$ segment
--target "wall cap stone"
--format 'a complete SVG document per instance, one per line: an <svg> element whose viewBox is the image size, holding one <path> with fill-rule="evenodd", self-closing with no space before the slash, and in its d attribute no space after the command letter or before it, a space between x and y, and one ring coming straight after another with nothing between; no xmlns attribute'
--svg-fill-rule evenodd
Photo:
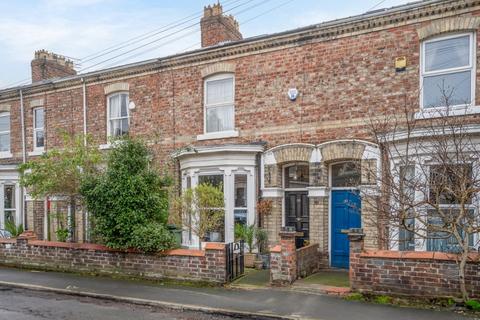
<svg viewBox="0 0 480 320"><path fill-rule="evenodd" d="M117 83L111 84L105 87L104 89L105 95L107 95L116 92L125 91L129 91L129 83L125 83L121 82L123 83Z"/></svg>
<svg viewBox="0 0 480 320"><path fill-rule="evenodd" d="M441 252L419 251L401 251L379 250L364 250L360 255L361 258L368 258L391 259L403 259L426 260L436 260L451 261L455 261L459 259L459 255L449 253ZM470 261L480 261L480 253L471 252L468 257Z"/></svg>
<svg viewBox="0 0 480 320"><path fill-rule="evenodd" d="M454 17L456 18L443 19L436 21L434 21L427 25L417 30L418 35L420 40L425 40L432 37L442 34L453 32L464 31L473 31L479 28L480 24L480 17Z"/></svg>

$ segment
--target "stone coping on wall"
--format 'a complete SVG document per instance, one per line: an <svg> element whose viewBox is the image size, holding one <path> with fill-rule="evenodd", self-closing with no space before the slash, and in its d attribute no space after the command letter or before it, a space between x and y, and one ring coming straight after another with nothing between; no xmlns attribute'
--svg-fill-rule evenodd
<svg viewBox="0 0 480 320"><path fill-rule="evenodd" d="M297 252L308 250L312 247L318 247L319 245L318 243L314 243L309 245L296 249Z"/></svg>
<svg viewBox="0 0 480 320"><path fill-rule="evenodd" d="M100 244L84 243L73 243L61 242L38 240L33 240L29 239L27 243L32 246L52 247L61 248L97 251L123 252L128 253L141 253L133 249L125 250L113 249ZM225 249L225 244L221 243L206 243L204 250L194 249L174 249L166 251L158 252L158 254L168 256L184 256L201 257L205 256L205 250L214 250L220 251ZM17 239L12 238L10 239L0 239L0 243L7 244L13 244L17 243Z"/></svg>
<svg viewBox="0 0 480 320"><path fill-rule="evenodd" d="M438 260L455 261L459 259L459 255L455 254L448 253L442 252L433 252L427 251L423 252L413 251L400 251L378 250L375 251L371 250L366 250L359 254L361 258L368 258L391 259L401 259L424 260ZM470 261L480 261L480 253L473 252L469 254L468 259Z"/></svg>

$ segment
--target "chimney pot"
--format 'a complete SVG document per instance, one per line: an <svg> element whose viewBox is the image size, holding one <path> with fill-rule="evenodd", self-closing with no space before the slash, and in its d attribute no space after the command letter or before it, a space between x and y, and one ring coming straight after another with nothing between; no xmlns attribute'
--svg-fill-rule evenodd
<svg viewBox="0 0 480 320"><path fill-rule="evenodd" d="M49 79L56 78L65 77L70 75L74 75L77 73L74 69L74 63L70 60L65 57L43 49L41 50L35 51L34 58L31 63L32 82L36 82Z"/></svg>
<svg viewBox="0 0 480 320"><path fill-rule="evenodd" d="M204 8L204 16L201 20L201 36L202 47L208 47L227 42L236 41L243 39L242 35L240 32L238 23L232 15L223 15L223 8L221 4L218 3L211 6L209 5Z"/></svg>

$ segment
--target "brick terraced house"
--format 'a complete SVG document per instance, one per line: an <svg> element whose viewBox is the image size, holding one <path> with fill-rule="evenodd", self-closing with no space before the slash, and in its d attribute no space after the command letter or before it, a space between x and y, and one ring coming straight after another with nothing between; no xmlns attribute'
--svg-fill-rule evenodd
<svg viewBox="0 0 480 320"><path fill-rule="evenodd" d="M461 83L457 91L458 99L467 102L452 109L451 116L461 116L471 120L472 132L480 133L480 96L476 82L480 77L477 71L480 17L480 0L426 0L279 33L243 39L238 24L232 16L225 16L220 4L206 7L201 22L202 49L170 56L77 75L72 62L61 56L42 50L36 52L32 65L32 84L0 90L0 196L6 200L1 203L0 228L8 218L22 224L42 238L55 238L56 220L48 222L50 213L65 212L66 205L61 198L32 199L19 187L17 165L38 156L47 150L61 145L60 131L91 134L101 149L110 149L109 138L127 133L134 136L153 137L151 147L158 161L166 161L172 157L177 161L176 174L183 189L206 181L223 184L225 196L225 228L211 233L208 240L233 242L235 223L259 224L256 208L259 199L272 200L272 212L261 218L261 223L268 231L270 242L276 243L282 226L293 226L298 232L298 242L318 243L325 263L335 267L348 267L348 238L340 230L362 226L366 232L365 247L378 248L378 228L368 221L374 214L367 198L376 196L378 187L376 176L366 172L381 174L380 152L368 128L368 117L389 115L403 109L406 103L421 116L432 116L430 104L438 98L433 88L440 82ZM77 224L76 241L85 241L86 222L79 207L75 217ZM199 238L185 231L183 238L184 246L197 247ZM361 214L354 215L345 200L360 208ZM443 66L444 60L455 61L452 66Z"/></svg>

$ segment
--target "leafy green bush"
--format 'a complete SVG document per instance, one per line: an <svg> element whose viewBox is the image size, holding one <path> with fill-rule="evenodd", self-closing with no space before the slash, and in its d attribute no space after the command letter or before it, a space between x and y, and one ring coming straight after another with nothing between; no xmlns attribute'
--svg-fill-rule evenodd
<svg viewBox="0 0 480 320"><path fill-rule="evenodd" d="M475 311L480 311L480 302L476 300L469 300L466 302L466 306L470 309L474 310Z"/></svg>
<svg viewBox="0 0 480 320"><path fill-rule="evenodd" d="M172 248L176 246L176 240L174 236L164 225L157 223L154 223L143 226L138 226L133 230L131 242L132 247L144 252L153 252L167 250Z"/></svg>
<svg viewBox="0 0 480 320"><path fill-rule="evenodd" d="M236 225L235 223L235 236L236 240L244 240L248 247L249 253L252 253L254 245L254 243L256 228L254 225L249 225L237 223Z"/></svg>
<svg viewBox="0 0 480 320"><path fill-rule="evenodd" d="M60 228L58 229L57 229L55 233L56 233L56 237L57 241L62 242L66 242L69 234L69 230L66 228Z"/></svg>
<svg viewBox="0 0 480 320"><path fill-rule="evenodd" d="M268 250L268 234L266 230L261 228L257 228L255 234L256 239L257 241L257 245L260 253L266 253Z"/></svg>
<svg viewBox="0 0 480 320"><path fill-rule="evenodd" d="M17 237L21 234L23 233L24 229L22 224L21 224L18 226L11 220L6 219L5 222L5 230L9 232L13 238Z"/></svg>
<svg viewBox="0 0 480 320"><path fill-rule="evenodd" d="M390 304L392 300L392 298L388 296L380 295L381 296L376 296L374 301L379 304Z"/></svg>
<svg viewBox="0 0 480 320"><path fill-rule="evenodd" d="M93 232L109 247L119 249L126 249L140 246L138 241L141 237L142 226L157 225L165 225L168 217L168 192L167 188L170 184L170 179L159 174L153 169L149 152L147 147L143 142L126 137L122 140L115 143L115 147L108 152L106 169L102 172L89 176L82 180L80 191L84 198L88 211L92 214L95 231ZM161 231L156 230L157 239L147 245L148 250L153 251L153 244L158 245L158 250L167 249L163 244L168 242L157 241L161 238Z"/></svg>

